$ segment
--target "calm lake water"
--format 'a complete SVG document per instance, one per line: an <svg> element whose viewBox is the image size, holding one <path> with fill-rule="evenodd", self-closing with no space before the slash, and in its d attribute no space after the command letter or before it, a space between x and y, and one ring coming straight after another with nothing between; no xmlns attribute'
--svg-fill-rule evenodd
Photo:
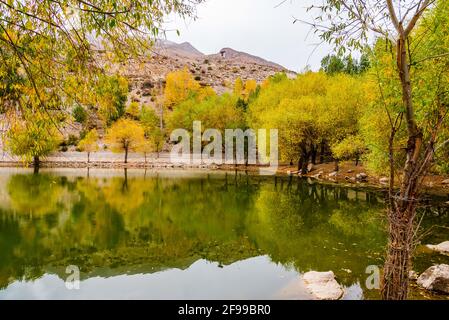
<svg viewBox="0 0 449 320"><path fill-rule="evenodd" d="M333 271L345 290L345 299L379 299L379 291L366 288L367 267L372 265L382 266L386 243L384 195L376 191L313 183L294 177L264 177L231 172L151 171L127 170L68 170L43 171L36 176L26 170L0 169L0 299L293 299L311 299L301 281L301 275L308 271ZM422 243L438 243L449 239L449 207L443 203L449 199L432 199L421 211L424 216L422 232L434 226L422 239ZM415 270L420 273L435 263L449 263L449 257L438 255L419 247L415 259ZM66 268L72 264L80 269L81 282L79 290L67 290L65 283L67 277ZM413 287L413 299L438 298Z"/></svg>

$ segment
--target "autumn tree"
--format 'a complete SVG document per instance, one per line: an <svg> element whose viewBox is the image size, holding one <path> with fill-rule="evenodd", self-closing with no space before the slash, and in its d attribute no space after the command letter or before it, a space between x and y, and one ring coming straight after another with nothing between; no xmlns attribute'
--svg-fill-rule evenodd
<svg viewBox="0 0 449 320"><path fill-rule="evenodd" d="M33 114L27 112L24 118L14 120L6 134L5 140L6 149L14 155L21 157L26 162L32 161L36 172L38 171L41 158L46 156L56 149L61 140L61 135L49 118L50 117L39 114Z"/></svg>
<svg viewBox="0 0 449 320"><path fill-rule="evenodd" d="M281 75L268 80L264 85L256 99L249 104L247 119L251 128L275 128L279 130L279 149L281 160L292 163L297 160L298 168L302 173L306 173L309 162L316 163L318 151L323 154L325 149L342 141L347 137L358 133L358 118L362 105L367 102L364 87L358 85L358 80L347 75L342 74L334 76L328 76L322 72L318 73L309 72L291 80Z"/></svg>
<svg viewBox="0 0 449 320"><path fill-rule="evenodd" d="M165 135L164 130L161 126L159 117L154 110L154 109L148 106L142 108L140 115L140 121L144 129L145 135L147 142L143 149L148 150L147 152L155 151L159 157L159 154L162 150L165 140Z"/></svg>
<svg viewBox="0 0 449 320"><path fill-rule="evenodd" d="M386 1L362 0L359 6L352 1L342 0L325 0L323 4L312 7L317 10L316 21L311 24L321 36L323 40L336 44L339 52L343 52L348 48L362 49L373 34L386 41L387 46L391 48L395 63L392 75L398 82L397 90L401 93L400 107L389 105L387 99L377 112L387 112L390 135L388 141L388 151L390 167L389 212L389 246L383 274L382 295L383 299L407 299L409 290L409 274L414 247L416 210L423 178L432 164L435 152L448 142L441 141L441 131L446 119L448 104L447 86L441 86L446 80L449 53L444 46L436 47L429 42L446 18L444 14L431 17L437 22L433 26L436 30L420 30L421 26L425 27L427 23L423 18L431 13L431 9L447 13L448 2L435 0ZM430 91L432 96L427 98L427 116L423 118L417 106L423 101L420 92L420 77L415 74L416 70L427 65L433 72L433 76L428 78L433 86ZM395 189L395 162L397 158L403 158L398 193ZM395 148L396 137L404 125L406 132L406 138L400 149ZM380 95L382 95L382 83L379 82ZM427 42L430 46L422 45Z"/></svg>
<svg viewBox="0 0 449 320"><path fill-rule="evenodd" d="M133 119L138 120L140 112L140 106L138 102L134 101L127 106L126 110L126 114Z"/></svg>
<svg viewBox="0 0 449 320"><path fill-rule="evenodd" d="M167 74L166 79L166 84L164 90L164 103L166 107L171 108L175 105L181 102L186 100L191 95L196 93L200 91L201 86L193 77L186 67L184 69L172 72Z"/></svg>
<svg viewBox="0 0 449 320"><path fill-rule="evenodd" d="M239 76L235 81L234 85L233 90L234 95L239 96L241 96L243 92L244 88L244 84L241 78Z"/></svg>
<svg viewBox="0 0 449 320"><path fill-rule="evenodd" d="M112 151L117 153L124 152L125 154L124 162L127 163L128 161L128 153L131 151L138 151L138 149L142 144L145 138L144 131L141 125L137 122L133 120L127 119L120 119L111 126L108 130L107 134L105 138L106 144L110 147Z"/></svg>
<svg viewBox="0 0 449 320"><path fill-rule="evenodd" d="M84 1L76 0L59 1L9 0L0 2L0 83L7 83L6 87L0 89L3 110L7 108L11 112L20 109L13 107L29 108L29 97L35 100L33 108L38 107L44 113L50 109L57 109L64 112L76 105L85 105L86 99L91 100L90 92L95 92L98 99L100 112L109 123L120 117L122 104L121 99L111 100L109 94L104 94L102 87L107 87L107 93L111 84L121 86L120 80L102 84L106 72L105 57L112 61L121 61L135 54L147 54L149 49L163 30L166 15L174 14L183 17L195 17L195 6L203 0L175 0L139 1L135 2L116 0ZM26 91L21 89L22 84L26 87ZM16 94L19 90L26 94ZM99 54L99 50L105 54Z"/></svg>
<svg viewBox="0 0 449 320"><path fill-rule="evenodd" d="M87 133L83 139L79 142L78 147L80 151L83 151L87 153L87 162L90 163L90 154L91 152L95 152L99 150L98 141L99 137L96 129L93 129Z"/></svg>

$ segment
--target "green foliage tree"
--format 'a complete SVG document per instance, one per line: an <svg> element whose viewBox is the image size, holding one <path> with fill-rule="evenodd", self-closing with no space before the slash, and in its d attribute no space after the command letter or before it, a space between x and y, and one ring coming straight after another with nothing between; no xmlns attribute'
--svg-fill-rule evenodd
<svg viewBox="0 0 449 320"><path fill-rule="evenodd" d="M108 124L109 124L121 118L125 113L128 90L128 83L126 79L120 76L105 76L100 76L96 89L96 94L94 98L99 109L99 113L102 119Z"/></svg>
<svg viewBox="0 0 449 320"><path fill-rule="evenodd" d="M409 274L415 233L414 228L417 203L423 178L433 164L435 152L447 144L449 140L440 140L445 127L448 101L447 86L440 86L447 81L448 55L446 38L447 28L443 26L447 20L448 2L439 0L422 0L400 1L387 0L381 3L369 0L364 1L362 6L354 6L352 1L340 0L327 0L312 9L317 10L316 23L312 23L323 40L335 44L341 54L348 48L362 49L366 44L370 33L376 34L381 41L385 41L394 62L387 70L392 70L388 83L394 86L393 91L400 95L399 104L394 103L398 100L382 93L385 87L383 81L378 81L381 105L386 112L390 128L388 142L388 157L390 176L389 201L390 243L383 274L382 293L383 298L402 300L408 298L409 286ZM396 168L395 161L401 163L400 193L395 191ZM405 143L401 143L401 148L394 148L398 138L402 140L401 130L405 130ZM418 72L422 68L427 68L426 72ZM429 27L434 28L435 32L429 32ZM384 74L380 72L378 78Z"/></svg>
<svg viewBox="0 0 449 320"><path fill-rule="evenodd" d="M147 106L142 108L140 116L140 120L145 132L146 139L150 142L147 143L151 146L147 149L150 149L156 152L158 156L162 150L165 140L165 135L164 130L161 126L161 120L152 107Z"/></svg>
<svg viewBox="0 0 449 320"><path fill-rule="evenodd" d="M84 123L85 122L87 118L87 114L83 107L79 105L77 105L73 110L73 116L76 122L80 123Z"/></svg>
<svg viewBox="0 0 449 320"><path fill-rule="evenodd" d="M351 55L348 55L344 57L341 57L337 55L328 55L322 59L321 64L321 69L326 73L332 75L340 73L344 73L352 75L361 74L365 72L369 69L369 59L367 54L362 54L359 60L353 59Z"/></svg>
<svg viewBox="0 0 449 320"><path fill-rule="evenodd" d="M355 159L356 166L358 165L360 158L364 153L366 149L366 145L361 136L350 135L345 138L341 141L331 146L332 153L336 159L341 160L346 160Z"/></svg>
<svg viewBox="0 0 449 320"><path fill-rule="evenodd" d="M275 128L279 130L279 149L281 160L293 162L293 160L298 160L298 170L306 173L309 161L316 162L316 156L320 145L324 144L328 146L333 145L358 132L358 119L362 106L366 102L367 96L363 86L358 86L358 80L348 75L327 76L326 74L309 72L298 76L294 81L282 76L267 81L257 98L249 105L248 116L249 126L255 128Z"/></svg>

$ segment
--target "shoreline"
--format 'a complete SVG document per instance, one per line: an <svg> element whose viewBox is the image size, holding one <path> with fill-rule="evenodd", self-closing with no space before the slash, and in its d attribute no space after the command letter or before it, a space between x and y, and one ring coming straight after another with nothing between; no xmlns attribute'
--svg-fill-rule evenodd
<svg viewBox="0 0 449 320"><path fill-rule="evenodd" d="M92 161L88 164L87 161L62 161L42 160L40 164L40 168L44 169L107 169L145 169L168 170L172 169L187 170L236 171L240 172L257 173L262 169L269 167L265 166L251 165L245 166L245 165L187 164L174 164L169 162L165 162L163 158L156 159L152 158L146 162L138 161L131 161L125 164L123 161ZM338 173L333 172L334 166L333 162L324 164L314 165L312 171L305 175L301 175L297 173L297 168L287 165L280 165L274 175L279 176L284 176L298 177L308 179L312 182L334 184L349 187L367 187L382 190L387 190L388 184L384 177L368 174L365 180L359 181L356 176L367 172L363 166L356 166L350 163L341 163ZM449 188L448 177L433 175L429 175L424 178L423 187L423 194L446 196L449 204ZM8 161L0 161L0 168L33 168L32 164L28 164L22 161L10 160Z"/></svg>

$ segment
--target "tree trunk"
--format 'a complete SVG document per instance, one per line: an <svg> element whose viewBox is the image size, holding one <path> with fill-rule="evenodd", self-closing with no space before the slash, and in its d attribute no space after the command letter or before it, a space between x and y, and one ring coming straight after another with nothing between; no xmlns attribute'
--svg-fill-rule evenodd
<svg viewBox="0 0 449 320"><path fill-rule="evenodd" d="M301 154L300 157L298 164L298 171L301 171L301 174L306 174L308 173L307 170L308 165L310 156L310 154L307 149L307 144L303 142L300 147Z"/></svg>
<svg viewBox="0 0 449 320"><path fill-rule="evenodd" d="M147 153L146 152L144 153L145 165L147 164Z"/></svg>
<svg viewBox="0 0 449 320"><path fill-rule="evenodd" d="M409 65L406 46L406 40L403 33L397 43L397 65L401 82L404 106L408 132L407 155L403 170L403 174L399 196L396 198L391 190L393 183L390 187L389 232L389 241L386 261L385 262L381 293L384 300L404 300L408 298L409 284L409 273L411 269L411 260L413 252L414 230L414 222L417 203L419 181L426 172L419 169L429 165L425 161L418 165L422 143L422 133L416 124L413 106L412 93Z"/></svg>
<svg viewBox="0 0 449 320"><path fill-rule="evenodd" d="M35 174L39 173L40 164L40 160L39 156L34 156L33 159L33 164L34 172Z"/></svg>
<svg viewBox="0 0 449 320"><path fill-rule="evenodd" d="M323 141L325 140L321 141L320 148L320 164L323 164L324 162L325 146L325 141Z"/></svg>
<svg viewBox="0 0 449 320"><path fill-rule="evenodd" d="M314 144L312 144L311 149L311 163L314 165L316 165L317 151L317 146Z"/></svg>
<svg viewBox="0 0 449 320"><path fill-rule="evenodd" d="M303 163L304 161L302 155L301 155L298 161L298 171L301 171L302 166L303 168Z"/></svg>
<svg viewBox="0 0 449 320"><path fill-rule="evenodd" d="M126 147L125 150L125 159L124 163L126 164L128 161L128 147Z"/></svg>
<svg viewBox="0 0 449 320"><path fill-rule="evenodd" d="M408 296L409 286L409 273L411 269L411 260L414 248L413 249L414 219L415 212L414 203L404 208L389 209L389 241L387 254L387 258L385 262L382 287L382 298L385 300L406 300Z"/></svg>
<svg viewBox="0 0 449 320"><path fill-rule="evenodd" d="M334 165L335 165L334 169L337 173L339 170L339 161L338 160L334 160Z"/></svg>
<svg viewBox="0 0 449 320"><path fill-rule="evenodd" d="M88 157L87 163L90 163L90 152L87 152L87 159Z"/></svg>

